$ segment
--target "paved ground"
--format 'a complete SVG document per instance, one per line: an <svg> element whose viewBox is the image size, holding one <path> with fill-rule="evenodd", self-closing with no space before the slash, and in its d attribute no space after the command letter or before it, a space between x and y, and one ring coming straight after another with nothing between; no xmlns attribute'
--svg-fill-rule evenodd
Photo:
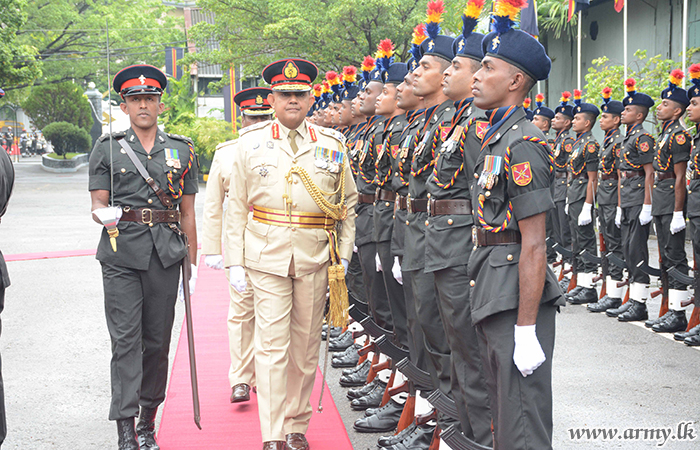
<svg viewBox="0 0 700 450"><path fill-rule="evenodd" d="M8 263L12 284L7 293L0 346L3 362L9 433L3 449L41 450L48 449L116 449L115 425L107 420L109 397L109 337L105 326L99 265L93 257L69 258ZM668 441L663 449L698 449L700 390L697 386L700 369L700 352L635 325L619 323L602 315L589 314L583 307L568 306L558 316L554 369L554 440L556 449L635 449L656 448L659 440L571 441L568 430L581 427L630 428L676 428L680 422L690 422L696 440L691 442ZM43 172L35 159L24 159L16 166L17 182L9 209L0 226L0 247L5 255L23 253L96 248L100 228L90 220L86 167L74 174L60 175ZM343 388L338 386L339 370L329 369L328 382L349 431L360 413L351 411ZM375 448L376 435L361 435L348 431L356 450ZM183 307L179 303L173 340L177 342ZM654 316L658 309L658 299L649 304ZM198 195L197 211L200 218L203 195Z"/></svg>

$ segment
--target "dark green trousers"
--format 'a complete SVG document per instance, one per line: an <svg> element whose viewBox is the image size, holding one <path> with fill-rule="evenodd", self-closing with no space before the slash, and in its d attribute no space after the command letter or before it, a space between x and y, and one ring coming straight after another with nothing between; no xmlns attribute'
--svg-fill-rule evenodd
<svg viewBox="0 0 700 450"><path fill-rule="evenodd" d="M112 398L109 415L110 421L139 416L139 406L157 408L164 401L168 369L168 355L174 317L174 311L179 283L180 263L164 268L154 248L148 269L144 271L102 263L106 319L112 345L111 374Z"/></svg>

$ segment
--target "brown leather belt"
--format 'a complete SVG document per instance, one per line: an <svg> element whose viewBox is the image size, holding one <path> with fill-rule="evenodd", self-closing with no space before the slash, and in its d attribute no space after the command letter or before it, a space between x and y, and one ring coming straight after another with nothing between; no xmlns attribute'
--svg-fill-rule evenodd
<svg viewBox="0 0 700 450"><path fill-rule="evenodd" d="M612 180L618 180L618 175L615 171L615 173L607 174L601 174L600 179L601 181Z"/></svg>
<svg viewBox="0 0 700 450"><path fill-rule="evenodd" d="M423 212L427 212L428 199L414 199L409 196L407 198L407 211L410 213Z"/></svg>
<svg viewBox="0 0 700 450"><path fill-rule="evenodd" d="M665 172L655 171L655 181L659 181L668 179L675 178L675 174L673 171Z"/></svg>
<svg viewBox="0 0 700 450"><path fill-rule="evenodd" d="M406 210L407 208L407 198L408 197L397 194L395 200L395 210Z"/></svg>
<svg viewBox="0 0 700 450"><path fill-rule="evenodd" d="M180 211L176 210L157 210L148 208L140 209L128 209L124 208L120 221L137 222L135 223L147 224L151 226L155 223L178 223L180 220Z"/></svg>
<svg viewBox="0 0 700 450"><path fill-rule="evenodd" d="M566 178L567 176L567 172L563 171L556 171L555 174L555 178Z"/></svg>
<svg viewBox="0 0 700 450"><path fill-rule="evenodd" d="M521 235L519 231L515 230L505 230L495 233L490 232L483 228L479 227L472 227L472 238L474 245L478 247L500 245L517 244L521 243Z"/></svg>
<svg viewBox="0 0 700 450"><path fill-rule="evenodd" d="M700 179L700 174L697 173L697 170L693 170L690 175L688 179L691 180L693 180Z"/></svg>
<svg viewBox="0 0 700 450"><path fill-rule="evenodd" d="M450 199L438 200L431 198L428 202L428 216L451 215L472 215L472 205L470 199Z"/></svg>
<svg viewBox="0 0 700 450"><path fill-rule="evenodd" d="M621 170L620 173L623 179L624 178L643 177L646 175L645 171L641 170Z"/></svg>
<svg viewBox="0 0 700 450"><path fill-rule="evenodd" d="M389 190L383 189L378 187L375 194L375 201L394 201L396 196L395 192Z"/></svg>
<svg viewBox="0 0 700 450"><path fill-rule="evenodd" d="M570 178L571 180L576 179L588 179L588 175L586 171L583 171L576 175L572 173L570 174L571 176Z"/></svg>
<svg viewBox="0 0 700 450"><path fill-rule="evenodd" d="M375 200L375 196L370 194L365 194L359 193L358 196L358 203L363 204L373 204Z"/></svg>

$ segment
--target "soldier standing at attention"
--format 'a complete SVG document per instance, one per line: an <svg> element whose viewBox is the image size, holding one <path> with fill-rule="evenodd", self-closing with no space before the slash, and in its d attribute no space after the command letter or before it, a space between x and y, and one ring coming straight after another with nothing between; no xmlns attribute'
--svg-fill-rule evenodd
<svg viewBox="0 0 700 450"><path fill-rule="evenodd" d="M232 403L248 401L250 397L250 389L254 384L254 363L253 340L255 328L253 290L249 285L242 294L229 285L230 302L227 322L231 363L229 374L229 380L232 391L230 399ZM202 239L202 254L206 255L204 261L207 266L219 270L223 269L222 242L223 219L224 215L223 204L227 200L230 183L231 168L235 154L238 150L237 139L220 144L217 148L210 169L205 198ZM273 111L267 99L270 89L263 87L256 87L240 91L233 97L241 112L241 128L243 129L259 122L271 120Z"/></svg>
<svg viewBox="0 0 700 450"><path fill-rule="evenodd" d="M158 449L154 435L156 409L164 401L168 370L168 356L181 263L189 250L190 261L196 261L197 243L194 203L198 185L198 163L191 141L187 138L162 132L157 128L157 119L164 107L160 100L168 81L158 68L147 65L135 65L123 69L114 77L113 88L122 96L121 110L129 116L131 126L127 131L104 136L97 142L90 156L89 183L94 221L103 224L99 218L111 202L116 207L119 236L112 246L106 227L102 232L96 255L102 266L107 324L112 344L111 376L112 396L109 419L117 421L120 450ZM190 291L194 290L196 267L193 263ZM135 435L134 417L138 415L140 405L140 416ZM145 176L152 178L151 182L146 181Z"/></svg>
<svg viewBox="0 0 700 450"><path fill-rule="evenodd" d="M618 202L618 178L619 154L622 144L622 136L619 129L620 123L620 115L624 108L620 101L611 100L612 88L606 87L602 91L603 103L600 107L601 113L599 123L600 127L605 133L602 150L600 156L599 172L600 172L596 198L598 205L599 228L602 232L607 253L611 253L623 260L620 229L615 225L615 218ZM600 312L619 307L622 303L622 292L625 287L618 287L617 283L622 281L623 274L622 268L614 264L609 264L609 273L606 279L606 288L607 294L600 301L588 305L588 310L592 312Z"/></svg>
<svg viewBox="0 0 700 450"><path fill-rule="evenodd" d="M592 211L595 200L594 194L597 183L597 174L599 162L599 146L591 132L599 112L598 108L594 105L581 102L581 91L575 89L575 96L574 118L572 124L572 128L576 135L568 166L570 182L567 191L567 200L572 238L572 250L577 261L577 287L571 291L568 301L573 304L594 303L598 298L593 279L597 274L597 264L588 261L580 255L581 251L585 250L592 255L597 255L595 232L593 228L592 217Z"/></svg>
<svg viewBox="0 0 700 450"><path fill-rule="evenodd" d="M692 145L690 135L680 121L689 103L686 91L679 86L684 74L680 69L671 71L669 86L661 92L661 103L656 108L657 118L661 123L661 133L659 137L653 164L655 172L655 182L652 187L652 209L660 252L662 271L674 267L686 276L689 270L685 249L685 231L686 223L684 215L686 204L686 169ZM676 332L685 330L688 324L683 304L688 298L687 286L672 276L668 276L668 312L657 319L648 321L645 325L656 332Z"/></svg>
<svg viewBox="0 0 700 450"><path fill-rule="evenodd" d="M0 148L0 219L5 213L13 190L15 175L14 168L10 156ZM4 310L5 296L5 291L10 285L9 275L4 258L0 251L0 312ZM0 445L2 445L7 433L5 404L4 397L4 385L2 379L1 369L0 372ZM0 97L2 97L3 92L0 88ZM1 328L1 320L0 322L0 330Z"/></svg>
<svg viewBox="0 0 700 450"><path fill-rule="evenodd" d="M486 376L494 431L494 448L501 450L544 449L552 449L552 402L551 375L555 333L555 314L563 300L554 275L546 264L545 213L554 207L550 191L554 176L550 150L541 131L526 119L524 112L519 106L536 81L547 79L552 64L541 44L527 33L510 28L519 10L510 0L495 2L494 19L495 30L484 38L482 45L485 55L479 71L474 75L472 89L475 105L485 111L491 125L484 137L475 169L476 176L472 199L476 224L473 231L475 247L469 260L470 302Z"/></svg>
<svg viewBox="0 0 700 450"><path fill-rule="evenodd" d="M240 134L232 168L226 224L227 238L225 266L230 268L229 281L241 293L247 288L246 270L253 286L255 306L255 364L258 406L264 450L305 450L310 447L305 436L312 413L310 398L317 370L323 318L330 273L336 278L346 270L353 251L355 214L357 195L345 148L344 137L338 132L310 124L304 119L314 100L310 93L312 81L319 71L314 64L303 59L289 58L274 62L263 69L262 75L273 91L268 97L277 119L250 127ZM340 306L331 296L331 311Z"/></svg>
<svg viewBox="0 0 700 450"><path fill-rule="evenodd" d="M619 182L619 193L620 203L616 215L615 222L621 229L621 238L630 281L629 288L630 300L618 308L606 310L606 314L611 317L616 317L621 321L633 321L646 320L648 316L646 302L649 292L649 275L640 269L640 265L648 264L648 245L649 225L652 219L651 191L654 180L654 171L653 166L655 142L652 136L643 128L643 124L654 102L650 96L635 91L635 79L627 79L625 83L627 90L627 95L623 101L624 109L621 115L621 122L627 126L627 132L623 140L619 160L620 177Z"/></svg>

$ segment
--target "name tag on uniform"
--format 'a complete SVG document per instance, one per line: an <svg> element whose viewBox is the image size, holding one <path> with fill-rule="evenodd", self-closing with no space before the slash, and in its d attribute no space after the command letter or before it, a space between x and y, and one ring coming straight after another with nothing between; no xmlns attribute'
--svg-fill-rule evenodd
<svg viewBox="0 0 700 450"><path fill-rule="evenodd" d="M166 161L166 165L173 168L177 169L181 169L181 164L179 158L179 153L177 149L164 148L165 155Z"/></svg>

